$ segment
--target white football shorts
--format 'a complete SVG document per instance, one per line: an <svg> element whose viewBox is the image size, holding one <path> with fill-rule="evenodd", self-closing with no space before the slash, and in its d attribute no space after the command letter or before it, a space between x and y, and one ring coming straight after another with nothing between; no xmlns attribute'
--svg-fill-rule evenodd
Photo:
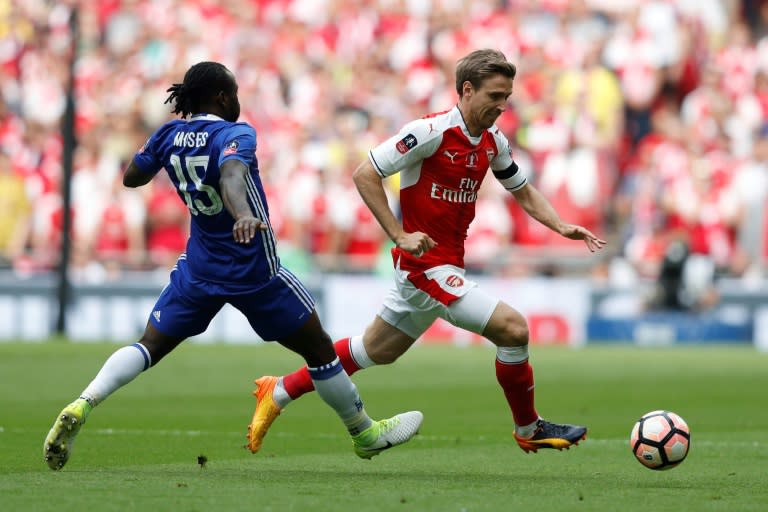
<svg viewBox="0 0 768 512"><path fill-rule="evenodd" d="M491 296L478 288L477 283L466 278L464 269L450 265L438 266L422 272L410 272L401 270L398 265L395 269L395 285L389 292L384 301L379 316L388 323L415 339L425 332L439 316L453 325L481 335L500 299Z"/></svg>

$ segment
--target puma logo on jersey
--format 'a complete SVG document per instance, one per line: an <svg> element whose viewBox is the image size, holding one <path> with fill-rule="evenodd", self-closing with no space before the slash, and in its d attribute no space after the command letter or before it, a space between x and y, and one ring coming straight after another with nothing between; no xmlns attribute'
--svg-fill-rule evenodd
<svg viewBox="0 0 768 512"><path fill-rule="evenodd" d="M456 152L452 153L447 150L445 150L443 154L448 157L451 161L451 163L455 163L454 160L454 159L458 154L458 152Z"/></svg>

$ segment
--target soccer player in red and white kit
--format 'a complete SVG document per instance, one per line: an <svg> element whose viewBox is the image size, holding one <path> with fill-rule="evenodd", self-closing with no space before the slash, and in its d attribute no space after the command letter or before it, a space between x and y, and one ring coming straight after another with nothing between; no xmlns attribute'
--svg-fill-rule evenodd
<svg viewBox="0 0 768 512"><path fill-rule="evenodd" d="M552 423L541 419L535 407L533 370L528 361L528 329L524 317L509 305L487 294L464 275L464 243L469 225L474 217L478 189L488 168L531 217L568 239L583 240L590 251L599 250L607 243L583 227L564 222L541 193L528 182L512 158L508 140L495 125L496 119L506 110L517 68L499 51L487 49L472 52L458 62L455 81L460 103L453 108L406 124L399 133L373 149L352 175L359 193L395 246L392 251L397 278L381 309L363 334L337 341L334 347L348 374L378 364L390 364L410 348L416 340L439 317L459 327L482 335L496 345L496 376L512 412L515 425L514 438L523 450L536 452L540 448L566 448L586 437L586 427ZM265 376L256 380L257 405L248 432L248 447L253 452L258 451L269 427L287 404L313 389L306 367L282 377ZM402 226L389 207L381 179L400 172Z"/></svg>

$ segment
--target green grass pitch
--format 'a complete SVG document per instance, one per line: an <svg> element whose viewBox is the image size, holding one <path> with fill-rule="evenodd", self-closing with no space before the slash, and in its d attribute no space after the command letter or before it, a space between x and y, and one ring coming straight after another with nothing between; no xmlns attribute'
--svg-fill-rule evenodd
<svg viewBox="0 0 768 512"><path fill-rule="evenodd" d="M539 413L553 421L588 424L589 439L569 451L522 452L511 439L512 420L493 372L494 349L417 346L395 365L370 369L354 376L371 416L382 417L417 408L426 415L419 437L368 462L355 457L341 423L314 393L288 407L273 426L261 452L255 456L243 448L254 401L251 394L253 377L292 371L301 359L278 346L183 345L157 366L101 404L83 427L68 465L60 472L50 471L42 460L42 440L59 410L82 390L117 345L57 343L0 345L0 511L274 511L538 511L768 511L768 356L747 347L678 347L674 348L592 347L577 350L551 347L532 347ZM629 429L642 413L661 408L678 412L691 426L692 444L687 460L671 471L650 471L635 461L628 446ZM203 468L197 463L200 454L208 459Z"/></svg>

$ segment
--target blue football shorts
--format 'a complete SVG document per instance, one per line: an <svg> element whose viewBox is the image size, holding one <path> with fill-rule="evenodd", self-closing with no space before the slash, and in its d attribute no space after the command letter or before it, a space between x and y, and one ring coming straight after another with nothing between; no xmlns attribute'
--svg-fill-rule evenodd
<svg viewBox="0 0 768 512"><path fill-rule="evenodd" d="M298 278L282 266L276 275L270 280L247 289L240 285L234 288L197 279L185 272L186 263L181 259L170 275L170 282L161 293L148 317L153 326L165 335L179 339L184 339L204 332L214 317L227 302L244 314L255 332L265 341L282 340L296 332L310 317L315 307L314 299Z"/></svg>

